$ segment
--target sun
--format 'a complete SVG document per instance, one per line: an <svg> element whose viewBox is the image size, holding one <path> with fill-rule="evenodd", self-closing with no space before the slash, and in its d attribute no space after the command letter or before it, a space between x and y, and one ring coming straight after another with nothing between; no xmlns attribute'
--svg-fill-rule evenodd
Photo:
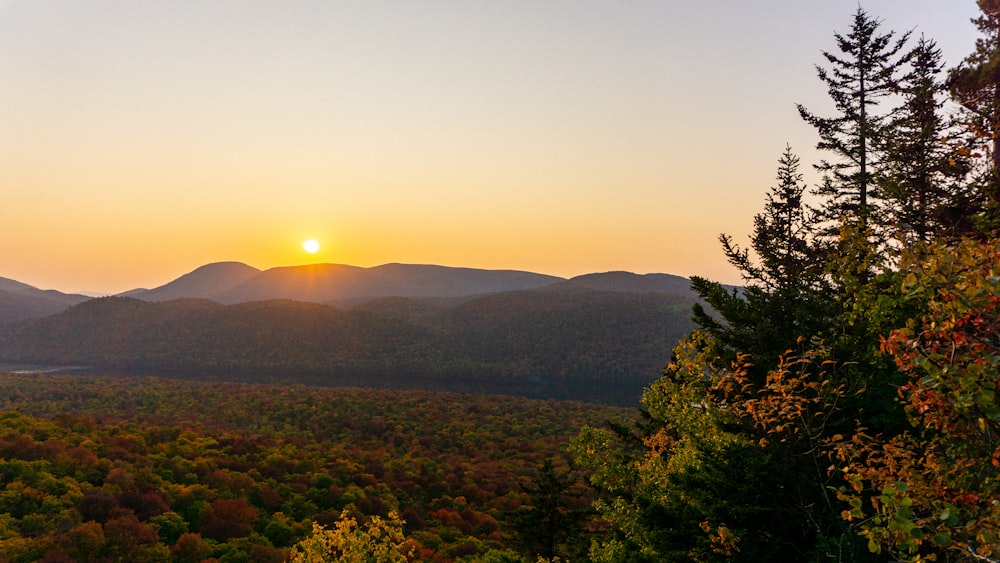
<svg viewBox="0 0 1000 563"><path fill-rule="evenodd" d="M319 250L320 246L319 242L310 238L302 243L302 248L307 252L311 254L315 254Z"/></svg>

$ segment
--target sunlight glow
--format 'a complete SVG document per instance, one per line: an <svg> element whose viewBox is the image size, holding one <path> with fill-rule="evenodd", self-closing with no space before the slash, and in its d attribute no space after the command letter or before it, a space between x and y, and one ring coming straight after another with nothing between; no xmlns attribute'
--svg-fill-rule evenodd
<svg viewBox="0 0 1000 563"><path fill-rule="evenodd" d="M319 242L315 240L311 239L303 242L302 246L305 251L311 254L315 254L319 250L320 246Z"/></svg>

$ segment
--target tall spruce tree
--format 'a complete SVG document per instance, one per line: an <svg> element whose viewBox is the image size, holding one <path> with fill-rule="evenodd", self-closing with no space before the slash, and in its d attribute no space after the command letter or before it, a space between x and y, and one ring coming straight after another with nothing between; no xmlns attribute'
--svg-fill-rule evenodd
<svg viewBox="0 0 1000 563"><path fill-rule="evenodd" d="M933 235L955 236L973 229L973 216L978 212L978 194L966 180L970 169L966 140L959 136L954 126L943 115L943 86L938 78L943 70L942 56L934 41L921 37L910 54L910 71L902 78L900 91L904 100L891 124L892 134L885 139L886 175L883 187L883 196L887 204L888 218L897 232L904 237L925 241Z"/></svg>
<svg viewBox="0 0 1000 563"><path fill-rule="evenodd" d="M867 223L877 218L877 202L882 196L878 189L877 180L884 167L880 147L884 144L887 122L893 111L879 108L879 104L898 90L900 71L907 62L908 54L904 49L909 33L896 38L894 32L880 33L880 22L859 7L854 15L850 31L845 35L834 33L839 53L822 52L831 68L816 67L819 78L825 83L838 113L832 117L817 116L801 105L797 106L802 118L817 129L820 139L816 148L833 153L833 160L822 160L816 167L823 175L823 181L815 192L826 200L820 208L821 216L831 226L827 231L828 236L836 233L832 226L843 216L854 216Z"/></svg>

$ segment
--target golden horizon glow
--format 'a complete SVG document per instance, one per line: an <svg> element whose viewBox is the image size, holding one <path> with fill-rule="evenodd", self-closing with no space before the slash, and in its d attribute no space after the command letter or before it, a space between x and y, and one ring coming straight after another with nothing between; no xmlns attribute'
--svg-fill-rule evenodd
<svg viewBox="0 0 1000 563"><path fill-rule="evenodd" d="M314 260L369 267L392 262L537 272L564 277L615 270L705 277L728 283L741 282L718 246L720 232L745 245L787 143L800 155L806 180L815 186L816 132L795 112L795 102L825 116L832 105L813 65L823 62L822 51L836 49L833 32L847 30L856 7L847 3L765 0L759 3L645 2L622 7L612 2L516 3L409 2L402 0L359 2L98 2L91 0L0 2L0 226L0 276L48 290L110 292L158 286L209 262L238 261L263 269ZM883 0L869 9L889 30L915 29L936 41L951 66L975 48L975 1ZM300 246L304 240L323 241L314 254Z"/></svg>

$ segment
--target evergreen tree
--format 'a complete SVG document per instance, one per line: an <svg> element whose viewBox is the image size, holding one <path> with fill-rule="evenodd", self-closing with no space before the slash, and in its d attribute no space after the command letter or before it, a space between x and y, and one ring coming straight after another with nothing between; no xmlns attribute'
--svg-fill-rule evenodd
<svg viewBox="0 0 1000 563"><path fill-rule="evenodd" d="M827 249L815 236L815 220L802 200L806 187L799 172L800 160L787 146L779 161L776 185L769 190L764 211L756 215L749 248L741 248L726 234L719 236L727 260L740 271L745 283L742 289L727 289L719 283L696 276L692 278L692 287L713 310L710 314L700 305L694 306L694 321L713 336L713 341L721 344L728 358L734 359L736 353L749 353L754 363L763 366L773 363L780 354L792 347L800 336L811 336L826 326L830 315L831 291L824 272Z"/></svg>
<svg viewBox="0 0 1000 563"><path fill-rule="evenodd" d="M934 233L953 236L971 230L974 216L978 209L975 190L970 190L965 180L969 170L968 154L951 125L941 113L944 102L940 95L943 89L938 77L943 69L942 56L934 41L921 37L910 55L911 69L901 81L901 92L905 100L891 123L893 134L886 139L886 155L887 167L883 193L890 219L898 234L925 242Z"/></svg>
<svg viewBox="0 0 1000 563"><path fill-rule="evenodd" d="M816 167L825 177L816 192L826 200L821 208L822 218L832 224L843 216L854 216L868 224L878 209L877 200L881 198L877 180L884 166L880 147L885 143L887 120L891 117L892 111L878 111L880 102L897 92L901 69L909 60L904 49L909 33L896 39L893 32L879 33L880 21L871 17L859 7L854 16L850 32L846 35L834 34L840 54L823 51L823 55L831 66L830 70L817 66L818 76L826 85L838 113L835 117L819 117L801 105L797 106L802 118L816 129L820 137L817 148L833 153L835 160L823 160ZM834 229L828 229L826 234L835 235Z"/></svg>
<svg viewBox="0 0 1000 563"><path fill-rule="evenodd" d="M793 152L790 146L786 146L784 153L779 157L777 176L778 184L769 190L764 212L755 215L751 246L760 263L754 265L748 249L740 249L727 234L720 237L724 253L731 264L738 268L747 284L761 287L770 291L779 291L797 287L817 287L823 276L823 251L814 241L814 219L802 200L807 186L803 182L803 175L799 172L800 160Z"/></svg>
<svg viewBox="0 0 1000 563"><path fill-rule="evenodd" d="M547 560L556 557L568 557L573 561L586 554L585 523L591 512L580 499L580 491L575 488L579 481L569 469L559 471L550 457L542 462L535 479L530 483L521 486L531 499L530 504L522 506L513 514L512 519L516 530L517 542L531 560L540 557Z"/></svg>

